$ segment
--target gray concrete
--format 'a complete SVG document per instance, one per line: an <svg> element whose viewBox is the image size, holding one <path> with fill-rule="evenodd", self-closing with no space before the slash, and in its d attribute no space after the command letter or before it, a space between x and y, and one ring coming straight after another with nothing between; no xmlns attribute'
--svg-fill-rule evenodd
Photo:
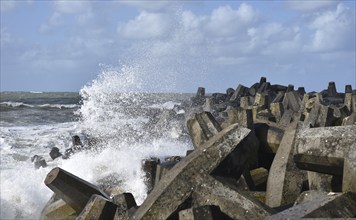
<svg viewBox="0 0 356 220"><path fill-rule="evenodd" d="M236 148L241 147L240 142L250 133L249 129L239 127L235 124L228 127L217 134L200 147L191 153L185 158L177 164L159 181L157 185L132 217L132 219L166 219L178 210L179 205L183 203L201 183L192 177L206 173L207 174L211 172Z"/></svg>
<svg viewBox="0 0 356 220"><path fill-rule="evenodd" d="M46 186L50 188L54 192L55 192L57 196L65 201L69 205L78 213L80 213L86 205L92 195L95 194L100 195L106 198L110 198L107 194L96 186L68 172L58 167L56 167L49 172L46 177L45 182Z"/></svg>
<svg viewBox="0 0 356 220"><path fill-rule="evenodd" d="M203 183L197 187L194 193L193 198L195 198L197 205L214 205L219 206L221 211L233 219L263 219L268 216L275 212L257 199L242 191L240 191L227 183L222 183L210 176L206 175L196 175L197 182Z"/></svg>
<svg viewBox="0 0 356 220"><path fill-rule="evenodd" d="M114 219L116 211L117 211L117 206L105 198L101 196L97 195L93 195L88 202L83 210L77 218L77 220L107 220Z"/></svg>
<svg viewBox="0 0 356 220"><path fill-rule="evenodd" d="M298 122L292 122L285 132L283 138L276 154L274 160L270 169L269 175L267 183L266 198L266 204L271 207L276 207L293 203L300 194L303 180L306 179L305 173L297 168L293 160L294 155L297 142L296 138L298 133L301 126Z"/></svg>
<svg viewBox="0 0 356 220"><path fill-rule="evenodd" d="M315 199L299 204L279 213L266 218L268 220L282 220L289 219L312 218L353 218L356 214L356 195L351 193L338 194L336 193L331 193L324 196L315 197Z"/></svg>

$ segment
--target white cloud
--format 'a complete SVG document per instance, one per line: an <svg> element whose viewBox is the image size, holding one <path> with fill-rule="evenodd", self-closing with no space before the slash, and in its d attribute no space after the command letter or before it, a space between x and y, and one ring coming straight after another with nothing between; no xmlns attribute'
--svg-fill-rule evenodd
<svg viewBox="0 0 356 220"><path fill-rule="evenodd" d="M288 4L291 9L299 11L306 12L313 11L328 7L336 5L339 1L340 0L302 0L304 1L290 0L292 1L288 1Z"/></svg>
<svg viewBox="0 0 356 220"><path fill-rule="evenodd" d="M236 11L231 6L227 5L225 6L221 6L216 9L214 9L210 17L209 16L209 21L207 25L207 29L213 34L219 36L229 36L234 35L242 28L252 24L257 21L258 17L258 13L249 5L243 2Z"/></svg>
<svg viewBox="0 0 356 220"><path fill-rule="evenodd" d="M117 31L119 35L129 39L140 39L159 38L169 33L169 29L172 24L172 18L166 14L162 13L153 13L142 11L137 17L130 21L125 24L119 24Z"/></svg>
<svg viewBox="0 0 356 220"><path fill-rule="evenodd" d="M355 14L350 11L350 10L340 3L335 10L326 11L322 13L316 15L310 24L309 27L313 32L311 43L304 48L307 50L324 52L322 51L343 50L348 48L350 49L354 49L355 43L355 18Z"/></svg>

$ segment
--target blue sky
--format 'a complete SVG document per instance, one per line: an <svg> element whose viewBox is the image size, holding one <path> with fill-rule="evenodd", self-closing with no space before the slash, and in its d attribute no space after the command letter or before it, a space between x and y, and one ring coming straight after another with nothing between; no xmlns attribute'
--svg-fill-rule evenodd
<svg viewBox="0 0 356 220"><path fill-rule="evenodd" d="M77 91L96 78L115 77L115 80L105 79L113 82L120 81L117 89L126 83L126 89L135 91L194 92L200 86L205 86L208 92L224 92L228 87L236 88L239 83L249 86L264 76L273 84L293 84L297 87L305 86L307 91L319 91L327 87L329 81L335 81L339 91L343 91L346 84L351 84L356 89L355 50L355 1L322 0L318 1L178 1L68 1L1 0L1 91Z"/></svg>

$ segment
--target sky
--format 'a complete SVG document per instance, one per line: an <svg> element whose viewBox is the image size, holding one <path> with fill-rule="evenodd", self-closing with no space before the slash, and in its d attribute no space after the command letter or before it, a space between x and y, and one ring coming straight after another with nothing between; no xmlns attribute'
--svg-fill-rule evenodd
<svg viewBox="0 0 356 220"><path fill-rule="evenodd" d="M8 0L1 0L1 91L78 91L85 86L104 78L107 83L121 82L114 85L119 89L124 87L128 90L154 92L195 92L199 86L205 87L207 92L224 92L228 88L235 88L240 84L250 86L264 76L273 84L304 86L307 91L320 91L327 88L328 82L335 81L339 92L344 92L344 86L349 83L356 90L355 46L356 38L355 1L328 0L272 1L116 1L84 1L68 0L64 1Z"/></svg>

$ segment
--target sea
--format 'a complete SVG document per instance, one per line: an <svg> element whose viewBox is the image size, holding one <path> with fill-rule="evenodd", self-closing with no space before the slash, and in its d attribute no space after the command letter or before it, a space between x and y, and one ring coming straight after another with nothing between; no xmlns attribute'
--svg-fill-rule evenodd
<svg viewBox="0 0 356 220"><path fill-rule="evenodd" d="M122 190L133 194L138 204L142 203L146 197L145 175L142 169L142 160L154 157L162 159L171 156L185 156L186 151L193 148L185 128L185 109L181 106L188 101L193 94L171 93L152 93L122 90L125 79L121 85L113 84L113 75L105 75L84 86L79 92L0 92L0 105L1 193L1 214L0 219L39 219L42 210L53 193L44 183L45 176L55 167L60 167L89 182L97 184L108 176L115 177ZM54 160L48 154L53 147L58 147L61 153L72 146L72 139L73 135L78 135L85 146L91 146L86 150L74 154L68 159L58 158ZM31 159L35 154L46 159L47 167L36 169Z"/></svg>

